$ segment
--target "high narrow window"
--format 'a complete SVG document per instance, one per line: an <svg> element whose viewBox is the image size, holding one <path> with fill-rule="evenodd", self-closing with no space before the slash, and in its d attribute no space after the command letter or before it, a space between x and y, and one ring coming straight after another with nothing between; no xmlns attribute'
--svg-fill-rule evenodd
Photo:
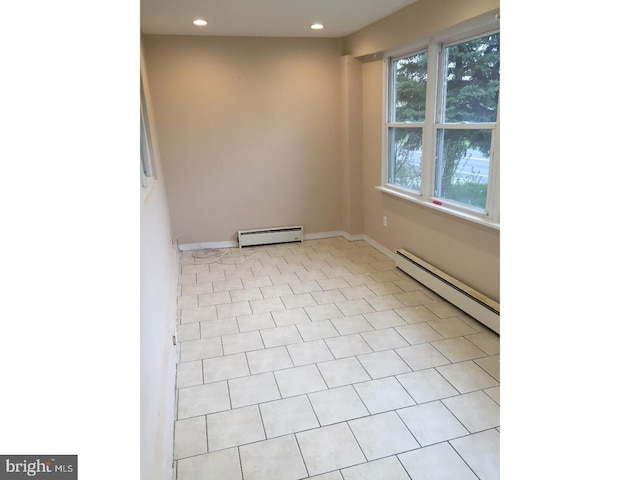
<svg viewBox="0 0 640 480"><path fill-rule="evenodd" d="M145 93L143 87L142 80L141 78L140 91L140 163L141 187L147 187L155 177L153 157L153 151L151 145L151 141L149 129L149 122L146 104Z"/></svg>

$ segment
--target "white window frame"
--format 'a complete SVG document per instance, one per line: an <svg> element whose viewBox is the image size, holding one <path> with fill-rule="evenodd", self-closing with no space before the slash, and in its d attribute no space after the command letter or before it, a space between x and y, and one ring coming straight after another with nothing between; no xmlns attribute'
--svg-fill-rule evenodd
<svg viewBox="0 0 640 480"><path fill-rule="evenodd" d="M500 200L499 196L500 174L499 134L500 126L499 99L496 124L439 124L439 111L442 101L442 90L446 69L441 60L446 47L499 32L499 14L493 14L444 32L420 44L414 44L413 47L386 52L384 56L384 111L382 143L382 174L381 185L377 189L421 205L496 229L500 229ZM486 208L482 211L434 196L436 168L436 141L437 131L440 126L444 126L448 129L475 129L483 127L493 129L487 191ZM391 102L394 94L391 67L393 61L423 52L427 52L427 67L426 114L425 121L408 124L390 121ZM421 181L421 191L417 192L389 182L389 130L394 127L406 127L410 125L423 127L423 143Z"/></svg>
<svg viewBox="0 0 640 480"><path fill-rule="evenodd" d="M140 182L142 188L150 188L156 178L154 159L149 122L147 107L143 83L141 77L140 90Z"/></svg>

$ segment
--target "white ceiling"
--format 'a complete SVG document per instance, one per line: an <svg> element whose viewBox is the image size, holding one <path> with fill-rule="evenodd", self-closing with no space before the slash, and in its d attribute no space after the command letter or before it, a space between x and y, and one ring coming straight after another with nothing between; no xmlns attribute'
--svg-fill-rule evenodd
<svg viewBox="0 0 640 480"><path fill-rule="evenodd" d="M140 0L141 32L147 34L196 35L248 36L261 37L340 37L348 35L418 0ZM206 27L196 27L191 22L198 17L209 21ZM325 29L318 31L310 30L309 25L317 22L324 23Z"/></svg>

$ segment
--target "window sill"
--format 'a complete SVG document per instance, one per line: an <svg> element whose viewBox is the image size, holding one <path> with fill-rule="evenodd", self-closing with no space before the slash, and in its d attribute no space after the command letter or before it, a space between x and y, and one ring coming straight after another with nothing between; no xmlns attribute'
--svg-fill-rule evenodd
<svg viewBox="0 0 640 480"><path fill-rule="evenodd" d="M486 219L441 205L437 205L420 199L409 194L384 186L376 186L375 188L380 191L428 208L441 212L478 224L482 225L495 230L500 230L500 224Z"/></svg>

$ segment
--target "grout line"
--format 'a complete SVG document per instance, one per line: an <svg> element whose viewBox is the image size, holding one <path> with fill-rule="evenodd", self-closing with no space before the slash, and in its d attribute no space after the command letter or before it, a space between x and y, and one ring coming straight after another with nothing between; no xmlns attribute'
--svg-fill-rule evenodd
<svg viewBox="0 0 640 480"><path fill-rule="evenodd" d="M268 440L269 438L266 433L266 428L264 424L264 421L262 412L260 406L261 404L259 403L255 405L257 407L261 422L262 428L263 428L264 440ZM265 403L269 403L267 402L262 402Z"/></svg>
<svg viewBox="0 0 640 480"><path fill-rule="evenodd" d="M276 271L281 273L278 275L288 275L294 278L289 278L287 282L279 284L282 286L286 286L293 295L297 294L291 290L290 284L295 278L299 282L314 282L322 287L318 282L318 279L306 280L303 281L300 274L314 270L318 268L312 269L308 268L309 262L314 262L316 266L322 262L326 263L326 267L318 269L324 273L323 268L338 269L343 269L334 277L328 277L327 280L335 278L344 278L348 276L364 275L352 273L358 271L362 268L367 269L375 262L381 262L380 258L376 257L374 253L370 251L358 250L361 248L376 247L367 242L366 238L354 238L350 240L344 237L319 240L308 240L308 244L300 246L296 245L293 249L288 246L285 248L281 247L274 247L276 248L261 250L267 253L269 259L282 258L284 262L283 264L274 263L266 265L262 262L263 258L257 259L262 268L274 268L274 273L266 275L271 283L274 283L270 276L277 275ZM369 414L358 418L365 418L373 416L372 414L355 387L358 384L378 380L371 377L368 370L363 365L359 357L366 354L352 355L347 355L346 357L336 358L334 353L329 346L326 338L321 338L312 341L323 341L322 345L326 348L330 355L330 359L324 361L319 363L326 363L346 359L353 356L369 378L369 380L359 381L333 387L333 389L349 386L356 392L357 397L365 408L365 410ZM379 351L374 350L371 345L362 335L363 331L345 335L341 334L336 327L334 321L340 320L337 318L329 318L324 320L329 320L329 324L333 326L339 334L337 338L356 335L367 344L373 353L385 351L393 351L410 370L404 374L413 373L429 369L420 369L414 370L403 357L398 354L396 350L401 347L384 349ZM226 281L236 280L239 279L242 284L243 290L247 290L246 284L242 279L242 273L238 268L236 264L235 263L223 270ZM318 366L318 362L314 362L306 365L295 365L289 349L291 344L280 345L285 348L287 352L288 358L293 366L288 368L296 368L306 366L314 365L316 369L320 374L326 389L321 391L326 391L333 390L328 385ZM407 337L398 331L395 326L379 329L374 328L364 314L359 314L371 327L373 332L384 330L389 330L394 332L406 341L412 346ZM383 297L384 293L379 295L372 291L368 284L354 286L347 282L350 287L337 288L331 288L330 290L338 290L344 297L343 288L352 288L363 287L371 291L371 297ZM448 379L434 366L429 368L433 370L452 387L457 394L445 398L454 398L463 395L458 389L454 387ZM381 378L393 378L402 388L408 395L416 405L420 405L404 386L397 378L398 374L385 376ZM319 421L318 415L309 397L310 391L303 394L311 406L314 416L319 426L307 430L312 430L316 428L323 428ZM276 385L280 398L271 401L283 400L280 387L275 376L275 369L265 373L271 373ZM179 407L179 392L176 379L175 417L176 421ZM280 268L281 265L299 265L303 268L298 270L299 267L291 267L295 270L283 272ZM257 403L264 435L266 440L266 428L260 407L260 403ZM224 345L222 341L222 336L219 336L222 355L217 355L213 357L206 358L218 358L226 356ZM492 375L480 365L475 362L476 359L470 359L476 365L498 382L497 387L500 387L500 381ZM295 330L302 339L303 343L295 343L301 346L308 342L303 340L299 325L300 324L294 323ZM253 375L248 360L247 351L238 352L243 354L249 372L249 376ZM230 410L232 410L229 380L225 380L227 389L227 393L229 400ZM466 431L470 430L449 410L441 399L437 399L451 414L462 424ZM308 470L298 442L297 431L294 435L306 470L308 475ZM200 362L202 378L204 385L204 359L200 358L195 360ZM448 360L448 358L433 345L432 345L435 340L430 342L423 342L416 345L430 345L434 348ZM374 310L373 314L378 312L373 306L371 302L367 300L367 296L362 298L353 300L365 300L365 304L369 305ZM205 413L205 432L207 436L207 451L209 451L209 444L208 427ZM262 334L263 329L257 329L262 343L262 350L266 350L266 348ZM390 410L389 412L393 411L399 417L403 424L409 431L414 438L416 438L404 422L396 410ZM493 356L469 340L464 338L486 354L484 358ZM242 459L238 445L237 452L241 471L242 473ZM273 311L268 311L275 326L274 328L279 328L274 318ZM392 283L397 286L397 282L406 279L404 277L391 282L377 282L378 284L383 283ZM199 321L198 324L200 339L202 341L202 322ZM484 391L484 389L474 391L481 391L495 403L499 406L499 404ZM237 316L232 317L236 324L236 328L239 333L239 325ZM339 423L346 423L355 439L355 437L349 423L350 419ZM314 292L303 292L299 295L308 294L317 302L314 296ZM196 297L197 303L196 308L200 308L200 293ZM419 325L423 323L433 328L439 333L438 330L431 326L428 321L418 322ZM255 314L251 302L247 302L253 315ZM178 460L174 460L176 476L178 467ZM178 363L182 363L182 355L180 351L178 355L179 360ZM214 305L217 320L219 320L217 311L218 306ZM334 305L338 308L335 301L330 303L321 305ZM264 299L262 287L257 287ZM182 324L182 309L180 309L180 324ZM472 334L450 337L452 338L465 337ZM344 478L340 469L337 469L339 476ZM367 273L370 277L372 273L379 273L379 271L373 267L377 271ZM359 443L358 444L360 449L365 459L366 457ZM352 243L352 241L362 242L364 245ZM307 257L295 259L289 257L299 257L303 255ZM210 272L212 263L209 263L207 266ZM399 462L398 453L390 456L395 456ZM430 311L424 303L420 305ZM279 298L282 303L281 295L271 298ZM401 316L406 325L413 325L407 323L405 319ZM253 270L250 270L252 277L255 277ZM453 362L449 361L449 365L461 362ZM175 449L175 429L174 431L174 451ZM424 447L419 447L408 451L417 450ZM304 307L301 309L309 316ZM288 309L285 304L285 311L294 309ZM329 291L323 288L321 292ZM354 263L354 259L361 263ZM485 331L478 331L479 335ZM469 435L462 435L458 439ZM448 443L450 439L446 442L438 442L441 443ZM396 307L401 308L410 307L406 305L405 307ZM449 339L443 336L443 340ZM363 463L371 463L367 460ZM390 309L391 312L397 309ZM340 255L336 257L334 253ZM403 289L403 293L408 293ZM469 323L462 320L467 325ZM396 294L390 294L395 297ZM406 409L411 407L402 407ZM495 426L490 429L496 429ZM350 301L347 297L346 301ZM457 451L455 452L461 457ZM352 269L347 268L352 266ZM229 278L231 276L236 278ZM400 462L403 467L405 466ZM284 270L288 270L286 267ZM341 318L345 318L343 315Z"/></svg>
<svg viewBox="0 0 640 480"><path fill-rule="evenodd" d="M306 464L306 462L300 446L298 438L296 433L292 434L296 442L298 449L298 451L302 460L307 476L308 478L310 475L309 470Z"/></svg>
<svg viewBox="0 0 640 480"><path fill-rule="evenodd" d="M446 441L446 442L453 450L459 457L469 469L476 477L480 478L473 468L467 462L462 456L455 448L450 442L456 439L451 439ZM460 437L455 437L458 438L462 438Z"/></svg>

